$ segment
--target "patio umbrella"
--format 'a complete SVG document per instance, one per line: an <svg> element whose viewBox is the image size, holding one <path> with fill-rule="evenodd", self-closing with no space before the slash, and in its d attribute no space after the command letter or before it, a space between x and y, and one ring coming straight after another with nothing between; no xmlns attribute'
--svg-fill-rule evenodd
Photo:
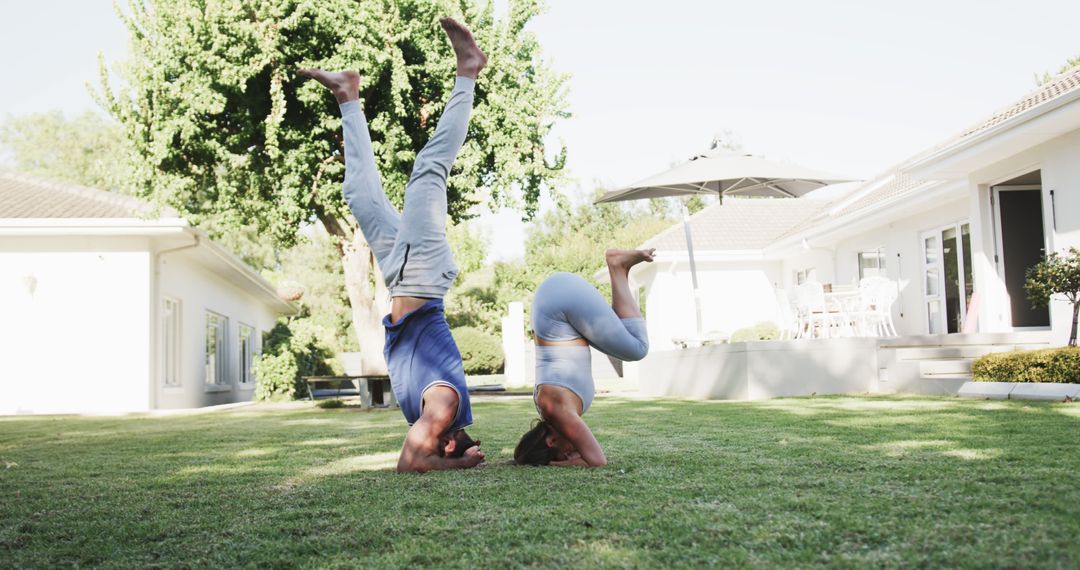
<svg viewBox="0 0 1080 570"><path fill-rule="evenodd" d="M724 195L755 197L797 198L813 190L829 184L851 181L852 179L826 172L746 154L722 150L715 150L694 157L683 163L626 187L605 192L595 203L602 203L699 194L716 195L722 200ZM698 334L702 332L701 304L688 213L684 206L683 221L691 272Z"/></svg>

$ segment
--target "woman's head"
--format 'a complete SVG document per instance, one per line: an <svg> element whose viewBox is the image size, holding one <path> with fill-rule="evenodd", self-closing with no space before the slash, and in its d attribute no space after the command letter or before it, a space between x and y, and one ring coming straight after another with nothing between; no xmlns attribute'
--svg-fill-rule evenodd
<svg viewBox="0 0 1080 570"><path fill-rule="evenodd" d="M532 426L522 437L514 451L514 462L521 465L547 465L552 461L566 458L566 454L573 451L573 446L546 421L537 418Z"/></svg>

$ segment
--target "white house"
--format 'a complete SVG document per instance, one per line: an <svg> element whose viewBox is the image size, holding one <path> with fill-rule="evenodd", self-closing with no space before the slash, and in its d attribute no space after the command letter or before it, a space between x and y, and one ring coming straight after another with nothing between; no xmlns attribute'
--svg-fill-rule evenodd
<svg viewBox="0 0 1080 570"><path fill-rule="evenodd" d="M121 413L167 408L188 408L251 400L256 382L251 369L252 357L261 351L262 335L274 326L277 316L294 312L294 308L277 297L275 289L242 261L168 210L157 211L139 200L112 193L15 174L0 174L0 394L0 413Z"/></svg>
<svg viewBox="0 0 1080 570"><path fill-rule="evenodd" d="M1076 67L941 144L903 162L838 199L822 202L809 197L789 200L727 200L697 213L691 220L700 280L705 331L716 330L726 333L755 322L774 319L777 307L773 290L789 288L807 277L834 284L852 284L867 274L883 275L899 283L900 297L893 307L893 319L904 340L876 345L897 348L908 345L969 343L981 347L963 352L966 356L998 346L1065 345L1071 324L1071 306L1055 301L1048 309L1032 307L1023 289L1024 272L1045 253L1080 245L1080 67ZM692 290L682 227L673 227L643 244L658 248L660 263L638 265L630 278L643 288L653 352L676 351L672 337L693 335L695 326ZM897 358L879 351L878 370L887 370ZM865 384L871 391L886 374Z"/></svg>

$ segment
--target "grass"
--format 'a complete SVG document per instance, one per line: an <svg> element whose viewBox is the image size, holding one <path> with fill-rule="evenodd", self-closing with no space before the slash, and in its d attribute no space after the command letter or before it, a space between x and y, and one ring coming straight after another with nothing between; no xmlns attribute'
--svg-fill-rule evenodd
<svg viewBox="0 0 1080 570"><path fill-rule="evenodd" d="M506 458L534 412L528 399L499 399L476 404L474 436L482 439L492 465L471 471L402 476L391 471L406 426L397 411L303 407L289 410L254 408L191 416L104 418L0 418L0 567L102 566L107 567L499 567L516 566L655 567L730 566L1077 567L1080 563L1080 442L1080 404L885 397L842 397L734 403L597 399L587 418L613 461L597 470L516 467L493 463Z"/></svg>

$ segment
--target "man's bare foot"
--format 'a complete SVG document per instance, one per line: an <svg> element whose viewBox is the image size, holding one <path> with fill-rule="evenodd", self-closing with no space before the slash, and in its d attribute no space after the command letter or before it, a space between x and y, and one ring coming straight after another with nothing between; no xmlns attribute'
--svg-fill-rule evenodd
<svg viewBox="0 0 1080 570"><path fill-rule="evenodd" d="M608 249L605 253L607 265L611 268L627 269L641 262L652 262L654 258L655 247L650 249L634 250Z"/></svg>
<svg viewBox="0 0 1080 570"><path fill-rule="evenodd" d="M356 71L329 72L315 68L303 68L296 71L299 76L313 79L331 90L339 104L359 99L360 75Z"/></svg>
<svg viewBox="0 0 1080 570"><path fill-rule="evenodd" d="M480 72L487 64L487 57L477 45L470 31L462 24L451 18L441 18L440 23L447 34L457 57L457 75L477 79Z"/></svg>

